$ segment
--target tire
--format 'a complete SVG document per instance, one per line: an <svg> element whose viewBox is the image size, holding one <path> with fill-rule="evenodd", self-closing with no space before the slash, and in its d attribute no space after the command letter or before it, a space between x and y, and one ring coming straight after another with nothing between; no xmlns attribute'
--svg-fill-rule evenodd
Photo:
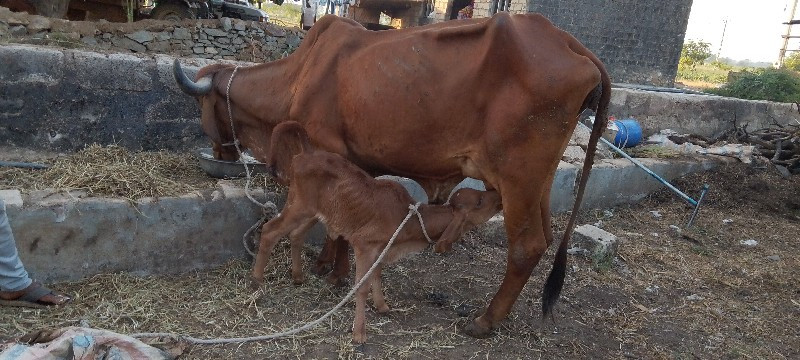
<svg viewBox="0 0 800 360"><path fill-rule="evenodd" d="M151 18L159 20L166 20L176 22L178 22L183 19L195 19L196 17L194 13L186 5L175 3L161 3L151 11Z"/></svg>

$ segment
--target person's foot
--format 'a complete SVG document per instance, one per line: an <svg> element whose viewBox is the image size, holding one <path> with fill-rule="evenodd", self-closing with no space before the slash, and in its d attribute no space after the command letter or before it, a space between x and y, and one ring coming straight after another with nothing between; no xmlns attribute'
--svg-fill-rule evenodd
<svg viewBox="0 0 800 360"><path fill-rule="evenodd" d="M0 306L9 306L32 307L37 308L65 304L71 301L72 298L62 293L56 292L44 286L39 281L34 281L27 288L17 291L0 291Z"/></svg>

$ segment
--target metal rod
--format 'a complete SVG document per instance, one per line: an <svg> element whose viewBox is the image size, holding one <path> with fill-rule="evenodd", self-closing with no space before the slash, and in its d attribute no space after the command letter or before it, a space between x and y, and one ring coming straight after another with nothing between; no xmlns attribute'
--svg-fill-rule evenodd
<svg viewBox="0 0 800 360"><path fill-rule="evenodd" d="M636 166L640 168L673 191L680 195L684 200L688 202L693 206L697 206L697 202L687 195L653 172L653 171L646 167L637 160L631 157L619 148L614 145L602 137L598 139L608 146L613 150L636 165ZM582 125L588 128L588 126L580 122L578 122Z"/></svg>
<svg viewBox="0 0 800 360"><path fill-rule="evenodd" d="M687 229L691 227L694 220L699 211L700 207L701 204L705 196L709 189L709 185L704 183L701 193L694 210L688 222L686 227Z"/></svg>

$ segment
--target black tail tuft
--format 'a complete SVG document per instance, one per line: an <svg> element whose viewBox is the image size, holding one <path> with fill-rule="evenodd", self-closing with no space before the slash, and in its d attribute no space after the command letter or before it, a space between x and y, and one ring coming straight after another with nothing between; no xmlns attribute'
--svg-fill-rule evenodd
<svg viewBox="0 0 800 360"><path fill-rule="evenodd" d="M557 251L552 270L548 276L542 291L542 319L544 320L551 312L560 295L564 282L566 273L567 255L566 239L563 239Z"/></svg>

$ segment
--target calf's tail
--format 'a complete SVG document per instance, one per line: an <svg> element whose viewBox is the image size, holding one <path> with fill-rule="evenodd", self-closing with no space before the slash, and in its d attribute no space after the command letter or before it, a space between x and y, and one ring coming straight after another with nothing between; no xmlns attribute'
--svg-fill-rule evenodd
<svg viewBox="0 0 800 360"><path fill-rule="evenodd" d="M592 61L601 73L600 94L599 98L591 99L590 107L597 112L587 147L586 155L581 174L575 202L564 234L555 256L553 267L545 283L542 294L542 305L543 319L547 317L558 299L564 283L567 260L567 252L568 246L580 208L586 185L593 163L598 141L607 124L608 118L608 107L610 100L611 81L604 66L594 54L575 41L576 45L572 48L578 53L587 57ZM591 94L597 94L594 90Z"/></svg>

